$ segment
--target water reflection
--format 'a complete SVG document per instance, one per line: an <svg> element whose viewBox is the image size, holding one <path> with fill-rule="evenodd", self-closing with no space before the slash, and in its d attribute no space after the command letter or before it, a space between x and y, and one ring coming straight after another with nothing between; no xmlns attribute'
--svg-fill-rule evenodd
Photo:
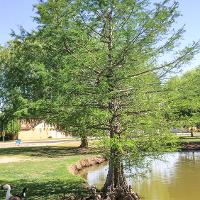
<svg viewBox="0 0 200 200"><path fill-rule="evenodd" d="M182 152L178 153L165 154L163 158L166 161L156 160L152 162L151 171L147 174L146 178L140 177L128 178L128 181L139 194L143 196L143 199L148 200L196 200L200 199L200 152ZM80 174L87 180L89 185L95 185L98 187L102 187L106 177L108 170L107 164L104 164L97 167L92 167L84 170Z"/></svg>

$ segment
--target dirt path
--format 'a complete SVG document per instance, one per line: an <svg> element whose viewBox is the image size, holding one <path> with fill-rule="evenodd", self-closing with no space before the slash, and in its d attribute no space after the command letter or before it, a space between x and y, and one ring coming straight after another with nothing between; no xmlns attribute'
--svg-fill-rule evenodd
<svg viewBox="0 0 200 200"><path fill-rule="evenodd" d="M7 157L9 156L0 156L0 164L7 163L17 162L21 162L29 160L32 160L32 158L26 157L12 156Z"/></svg>

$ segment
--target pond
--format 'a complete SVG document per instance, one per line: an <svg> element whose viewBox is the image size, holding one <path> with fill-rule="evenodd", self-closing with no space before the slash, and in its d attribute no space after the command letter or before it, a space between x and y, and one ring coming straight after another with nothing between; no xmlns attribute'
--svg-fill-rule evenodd
<svg viewBox="0 0 200 200"><path fill-rule="evenodd" d="M151 166L151 170L147 173L146 177L130 177L126 180L132 185L134 191L140 194L144 200L196 200L200 199L200 152L178 152L176 153L165 154L163 157L165 161L158 160L154 160ZM85 169L79 174L86 179L89 185L95 185L99 188L103 186L108 170L108 166L105 162L105 164Z"/></svg>

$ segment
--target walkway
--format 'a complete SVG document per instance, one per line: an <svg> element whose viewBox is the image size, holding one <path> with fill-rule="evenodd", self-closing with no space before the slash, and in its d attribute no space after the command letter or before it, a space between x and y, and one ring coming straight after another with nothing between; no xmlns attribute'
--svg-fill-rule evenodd
<svg viewBox="0 0 200 200"><path fill-rule="evenodd" d="M17 146L21 147L25 147L40 146L48 146L56 144L61 144L66 142L70 142L71 143L81 141L75 138L68 138L66 139L58 139L44 140L28 141L21 141L23 142L19 145L17 145L16 146L15 141L9 142L0 142L0 148L4 148L17 147Z"/></svg>

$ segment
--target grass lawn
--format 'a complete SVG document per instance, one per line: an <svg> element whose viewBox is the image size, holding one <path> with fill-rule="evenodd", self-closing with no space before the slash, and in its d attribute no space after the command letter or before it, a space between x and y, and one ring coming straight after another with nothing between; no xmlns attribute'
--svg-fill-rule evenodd
<svg viewBox="0 0 200 200"><path fill-rule="evenodd" d="M200 137L198 136L190 137L192 136L180 136L179 138L181 142L200 142Z"/></svg>
<svg viewBox="0 0 200 200"><path fill-rule="evenodd" d="M30 200L54 200L59 199L60 194L72 192L77 193L84 192L84 180L80 177L72 175L68 170L69 166L86 156L90 156L93 152L83 152L79 149L74 147L58 146L50 146L46 147L26 147L6 148L0 149L0 159L6 156L8 158L18 158L22 159L24 156L25 160L23 162L22 160L8 163L0 163L0 184L8 183L13 187L12 192L13 194L20 193L23 187L28 187L27 198ZM0 200L5 199L5 191L0 190Z"/></svg>

